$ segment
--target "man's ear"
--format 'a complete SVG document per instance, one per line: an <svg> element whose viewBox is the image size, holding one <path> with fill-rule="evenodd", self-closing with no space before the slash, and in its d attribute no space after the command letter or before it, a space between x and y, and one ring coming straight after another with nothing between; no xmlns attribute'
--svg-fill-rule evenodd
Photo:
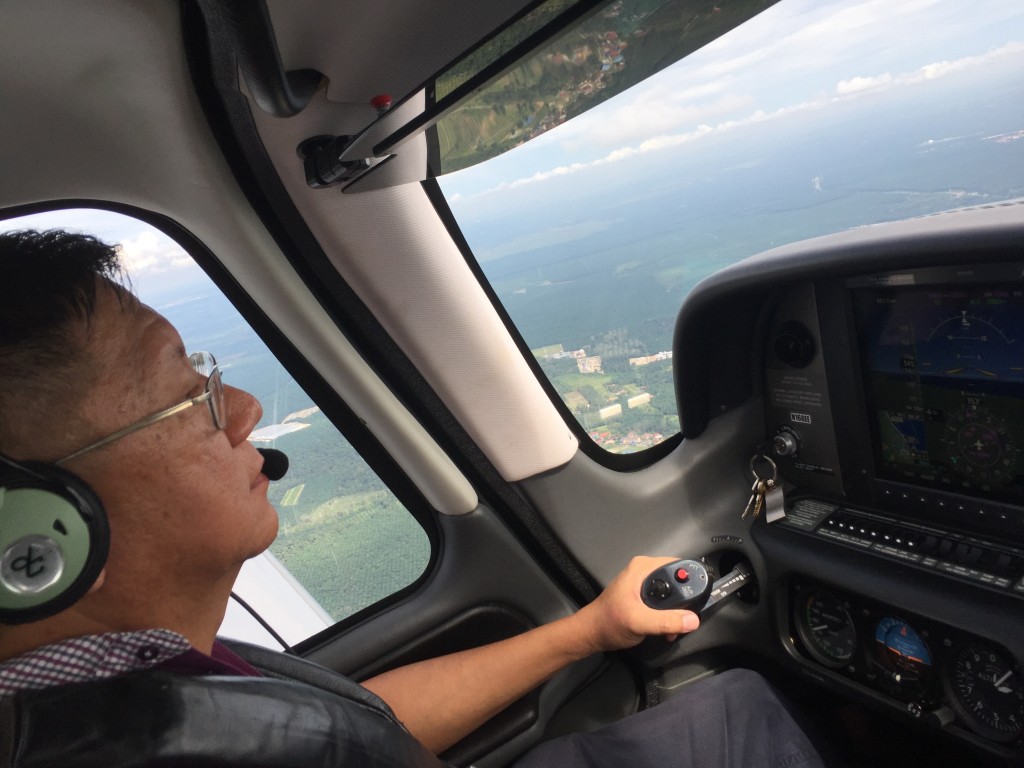
<svg viewBox="0 0 1024 768"><path fill-rule="evenodd" d="M96 579L92 585L89 589L86 594L91 594L95 592L102 587L105 580L106 574L106 570L105 565L100 571Z"/></svg>

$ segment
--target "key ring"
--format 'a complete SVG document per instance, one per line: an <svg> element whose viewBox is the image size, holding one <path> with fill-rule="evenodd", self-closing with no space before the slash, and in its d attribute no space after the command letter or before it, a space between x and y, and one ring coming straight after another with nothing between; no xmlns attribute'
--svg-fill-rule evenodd
<svg viewBox="0 0 1024 768"><path fill-rule="evenodd" d="M769 481L774 483L778 477L778 471L776 463L768 456L763 454L755 454L750 461L750 469L755 481ZM759 459L767 463L771 469L771 477L767 478L758 473L757 466Z"/></svg>

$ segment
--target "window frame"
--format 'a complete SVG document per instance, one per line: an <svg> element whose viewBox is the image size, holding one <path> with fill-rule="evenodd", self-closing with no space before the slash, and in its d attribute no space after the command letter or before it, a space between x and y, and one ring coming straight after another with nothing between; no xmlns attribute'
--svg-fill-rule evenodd
<svg viewBox="0 0 1024 768"><path fill-rule="evenodd" d="M193 86L211 132L246 199L296 273L360 355L441 448L476 491L479 503L499 516L525 548L576 602L587 602L597 595L592 579L553 533L536 508L515 488L506 481L400 347L392 339L349 284L338 273L283 182L262 140L247 97L238 90L238 71L232 58L211 50L209 32L198 8L186 3L182 15L184 43Z"/></svg>
<svg viewBox="0 0 1024 768"><path fill-rule="evenodd" d="M570 410L536 359L481 268L450 207L437 179L429 179L422 182L430 202L498 314L526 362L567 426L576 437L581 451L590 459L611 470L621 472L632 472L651 466L671 453L683 441L683 434L681 430L666 437L662 442L637 452L619 454L608 451L593 441L588 432ZM677 402L677 410L682 413L682 406ZM673 379L676 369L673 365Z"/></svg>
<svg viewBox="0 0 1024 768"><path fill-rule="evenodd" d="M26 216L73 209L94 209L130 217L156 229L172 240L187 253L266 346L285 370L304 391L334 427L420 526L427 538L430 552L425 568L418 578L405 587L336 622L325 629L289 647L290 651L301 655L418 591L436 570L444 546L436 512L423 495L358 416L302 355L239 284L208 247L184 227L170 217L132 205L96 199L76 198L40 202L0 209L0 221ZM248 610L261 625L263 621L254 611ZM338 323L339 332L345 333L344 327Z"/></svg>

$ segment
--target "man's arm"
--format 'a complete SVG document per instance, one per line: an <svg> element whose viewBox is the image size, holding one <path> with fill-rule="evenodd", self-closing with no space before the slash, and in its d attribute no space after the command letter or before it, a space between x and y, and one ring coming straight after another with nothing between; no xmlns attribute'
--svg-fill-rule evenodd
<svg viewBox="0 0 1024 768"><path fill-rule="evenodd" d="M644 605L640 597L641 583L650 572L674 558L638 557L592 602L577 613L509 639L473 649L401 667L365 681L363 685L385 699L412 734L436 754L443 751L567 665L595 653L632 647L649 635L663 635L671 639L700 625L697 615L689 611L655 611Z"/></svg>

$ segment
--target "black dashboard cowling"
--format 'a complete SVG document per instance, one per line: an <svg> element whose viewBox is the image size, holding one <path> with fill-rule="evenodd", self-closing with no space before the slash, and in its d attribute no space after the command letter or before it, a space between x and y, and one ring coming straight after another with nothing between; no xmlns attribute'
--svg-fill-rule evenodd
<svg viewBox="0 0 1024 768"><path fill-rule="evenodd" d="M1024 199L858 228L773 249L722 269L699 283L685 299L676 321L673 345L676 395L683 437L694 438L702 433L711 419L760 391L759 366L767 331L767 312L785 291L796 286L896 269L911 269L967 261L983 262L1020 260L1024 254Z"/></svg>

